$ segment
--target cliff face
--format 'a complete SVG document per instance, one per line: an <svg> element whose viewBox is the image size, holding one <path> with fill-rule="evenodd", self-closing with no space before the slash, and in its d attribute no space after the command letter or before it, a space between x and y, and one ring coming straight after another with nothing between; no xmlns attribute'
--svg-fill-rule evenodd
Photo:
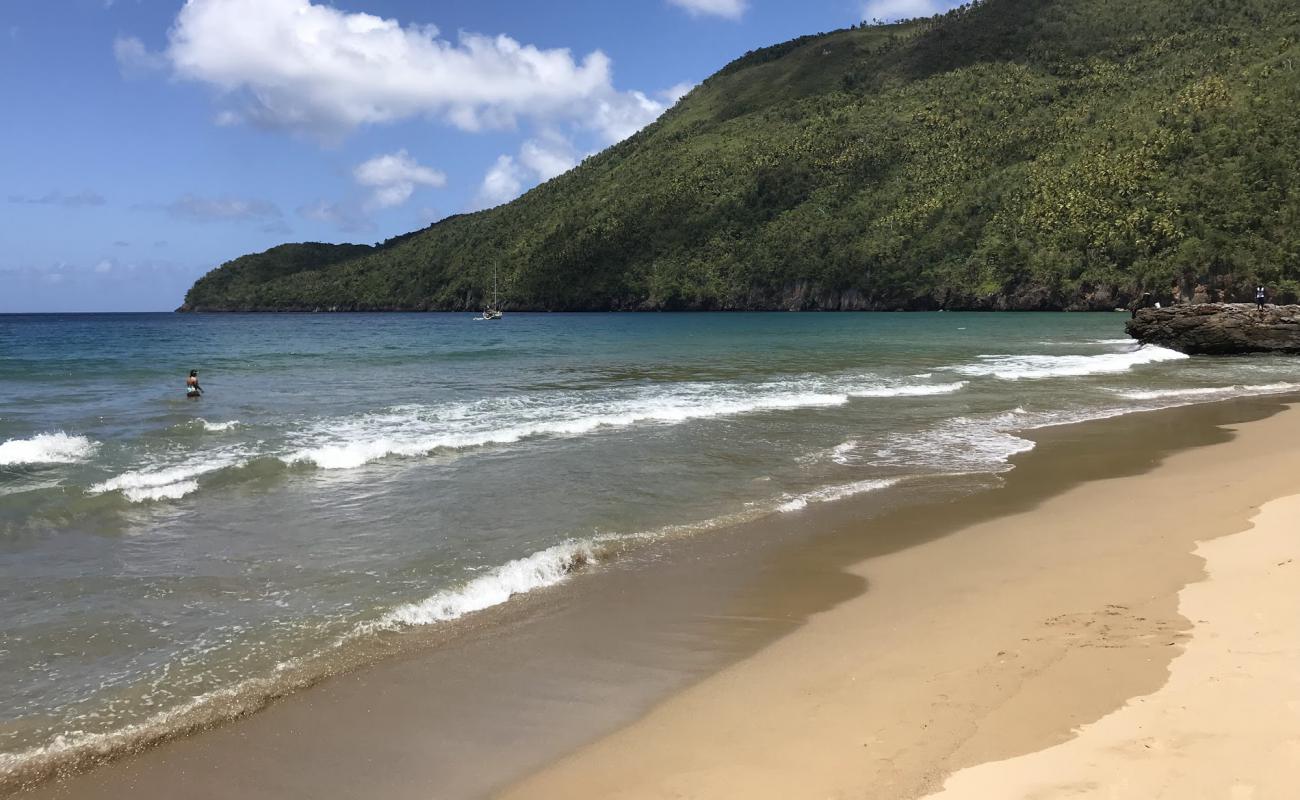
<svg viewBox="0 0 1300 800"><path fill-rule="evenodd" d="M1254 305L1242 304L1198 304L1139 310L1125 328L1129 334L1145 344L1156 344L1190 354L1224 355L1261 352L1284 353L1300 353L1300 305L1268 306L1261 310Z"/></svg>
<svg viewBox="0 0 1300 800"><path fill-rule="evenodd" d="M187 295L185 308L199 310L456 310L481 308L498 272L503 306L515 310L890 309L1111 309L1150 291L1158 300L1204 298L1248 299L1257 283L1271 286L1282 301L1300 298L1300 67L1300 6L1293 0L1146 0L1117 9L1113 0L984 0L932 19L812 35L745 55L703 82L655 124L502 207L451 218L375 247L292 244L233 260L200 279Z"/></svg>

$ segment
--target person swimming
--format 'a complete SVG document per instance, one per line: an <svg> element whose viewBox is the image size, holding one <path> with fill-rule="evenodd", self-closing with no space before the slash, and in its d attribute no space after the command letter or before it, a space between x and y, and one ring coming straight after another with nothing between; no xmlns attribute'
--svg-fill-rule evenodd
<svg viewBox="0 0 1300 800"><path fill-rule="evenodd" d="M197 370L191 370L186 382L186 394L189 399L197 399L202 396L203 391L198 382L198 375Z"/></svg>

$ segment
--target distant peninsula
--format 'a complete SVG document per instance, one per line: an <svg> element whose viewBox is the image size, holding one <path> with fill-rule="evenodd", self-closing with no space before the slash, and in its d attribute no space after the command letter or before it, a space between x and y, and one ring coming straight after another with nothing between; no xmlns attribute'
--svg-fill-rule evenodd
<svg viewBox="0 0 1300 800"><path fill-rule="evenodd" d="M651 126L501 207L453 217L378 245L287 244L232 260L197 280L180 311L466 310L482 308L497 269L507 310L1111 310L1149 292L1154 300L1248 299L1261 282L1280 303L1300 301L1300 8L1291 0L1147 0L1120 6L1108 0L985 0L933 18L812 35L746 54L703 82Z"/></svg>

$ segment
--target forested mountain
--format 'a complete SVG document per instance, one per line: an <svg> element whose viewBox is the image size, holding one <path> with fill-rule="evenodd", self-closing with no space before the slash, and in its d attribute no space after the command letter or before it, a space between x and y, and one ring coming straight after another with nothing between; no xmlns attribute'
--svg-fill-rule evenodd
<svg viewBox="0 0 1300 800"><path fill-rule="evenodd" d="M291 244L229 262L200 279L186 296L186 309L478 309L499 267L504 306L517 309L733 309L1114 308L1143 290L1190 295L1200 286L1242 298L1258 280L1274 287L1280 300L1296 300L1300 279L1300 4L1292 0L987 0L932 19L819 34L749 53L706 80L653 125L505 206L452 218L376 247Z"/></svg>

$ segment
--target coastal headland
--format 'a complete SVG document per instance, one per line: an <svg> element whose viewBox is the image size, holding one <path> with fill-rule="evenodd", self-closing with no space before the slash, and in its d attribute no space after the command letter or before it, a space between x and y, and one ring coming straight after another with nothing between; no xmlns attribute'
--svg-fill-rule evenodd
<svg viewBox="0 0 1300 800"><path fill-rule="evenodd" d="M1299 411L1256 398L1155 412L1037 431L1038 448L1018 457L1003 486L869 517L867 499L830 504L778 525L753 525L672 545L635 569L599 569L561 592L536 594L475 621L439 646L331 679L248 718L22 794L23 798L228 797L482 797L920 797L945 787L960 792L980 764L1003 761L1027 789L1004 797L1057 797L1056 772L1035 761L1005 761L1059 746L1122 748L1124 760L1075 762L1067 786L1108 797L1160 797L1115 783L1118 775L1161 774L1185 742L1200 735L1206 752L1200 779L1258 786L1261 798L1279 781L1295 781L1271 723L1246 730L1239 723L1254 713L1275 715L1279 725L1299 700L1294 683L1275 679L1295 655L1294 629L1280 617L1295 545L1285 504L1259 507L1297 492ZM1167 708L1171 697L1226 721L1211 731L1187 729L1175 715L1135 733L1123 717L1145 703ZM1233 737L1236 750L1254 751L1230 770L1208 734ZM1218 665L1234 694L1215 693L1214 681L1187 680Z"/></svg>

